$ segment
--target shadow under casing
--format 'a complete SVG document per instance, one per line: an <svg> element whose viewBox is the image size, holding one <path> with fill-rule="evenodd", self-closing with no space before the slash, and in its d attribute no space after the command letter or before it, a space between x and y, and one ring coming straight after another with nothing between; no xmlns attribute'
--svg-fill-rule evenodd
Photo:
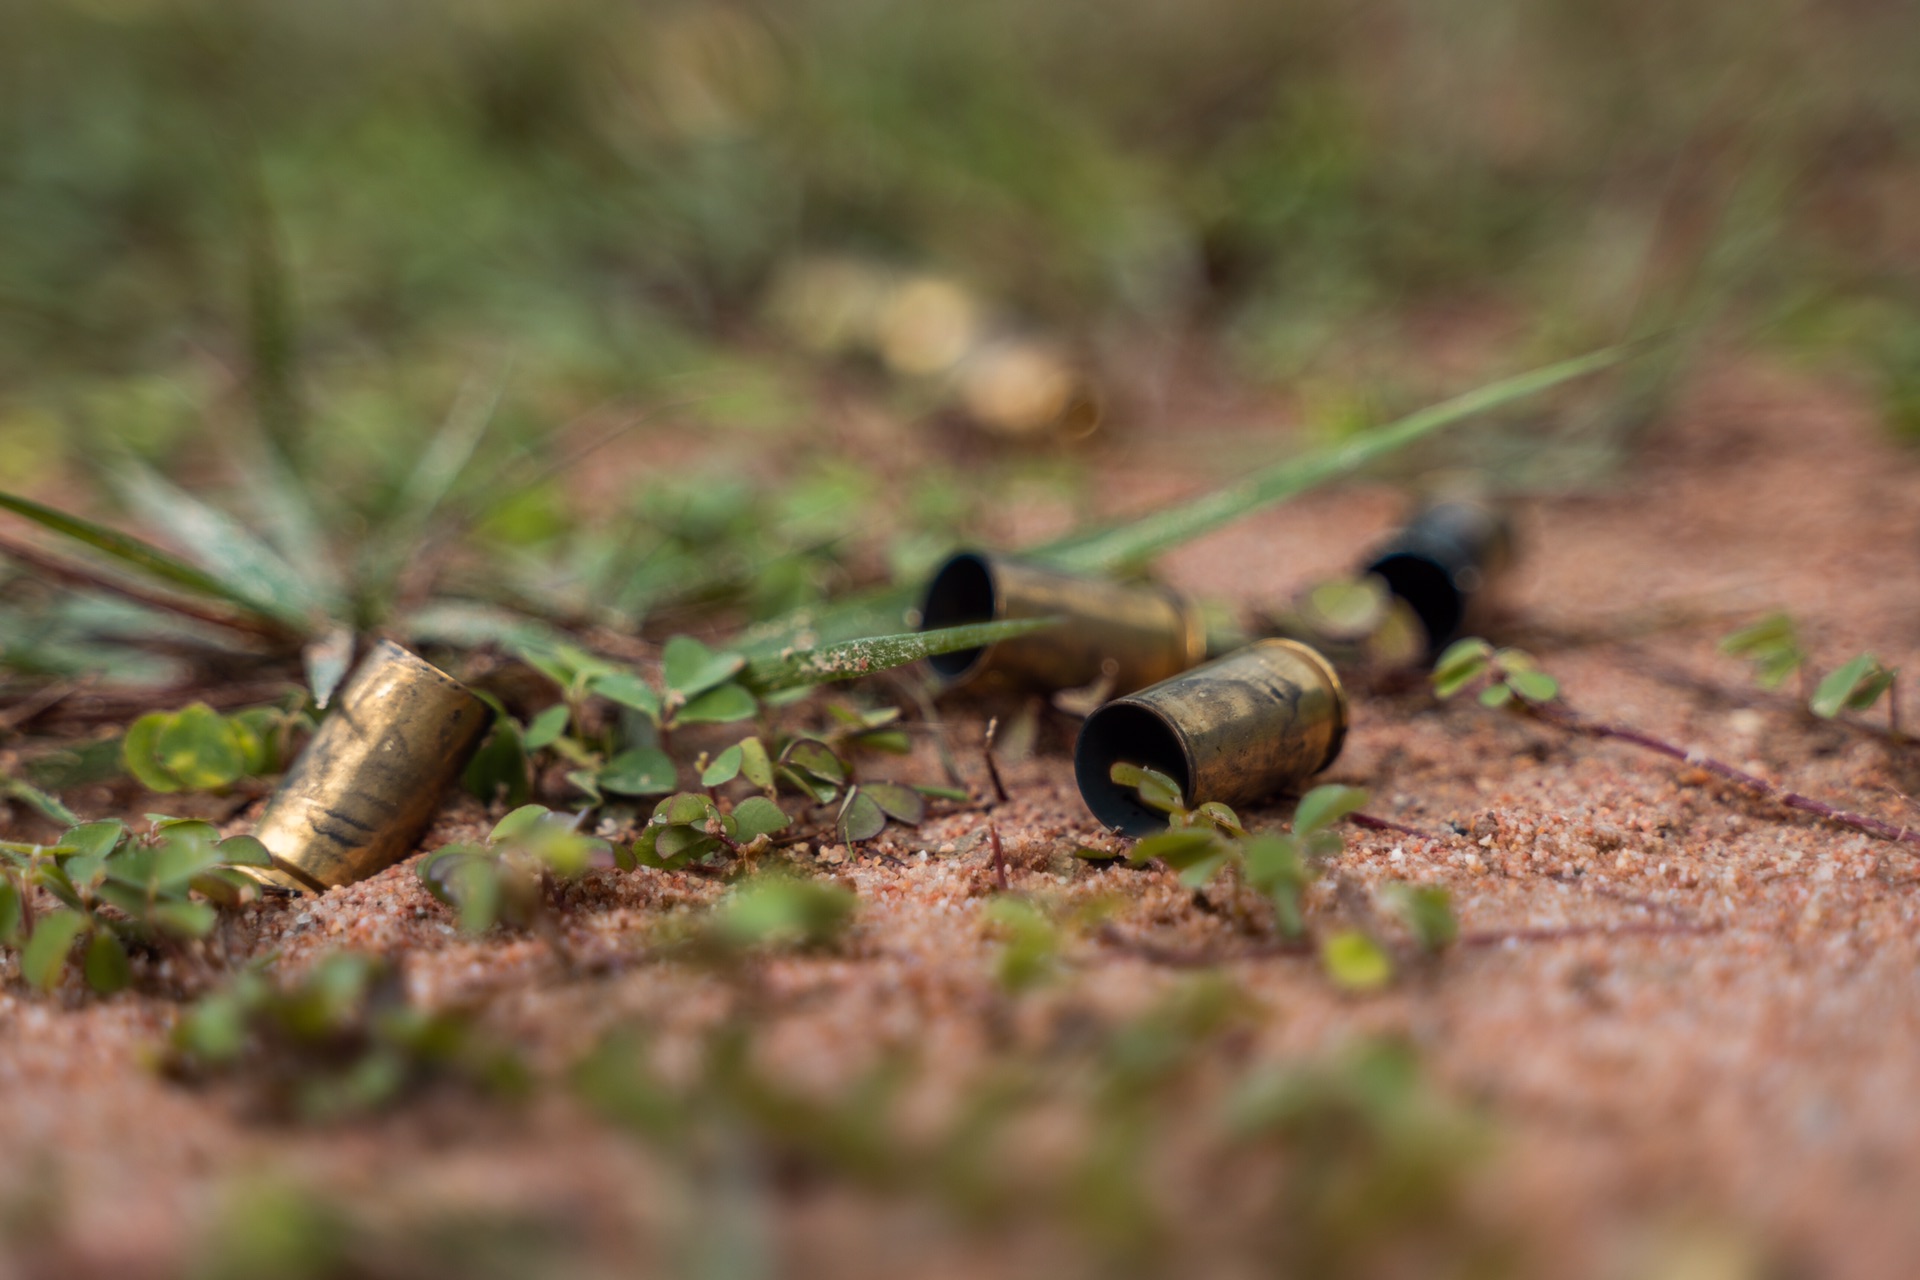
<svg viewBox="0 0 1920 1280"><path fill-rule="evenodd" d="M255 833L274 857L275 866L257 876L269 884L305 891L321 891L367 878L405 857L438 811L445 790L467 766L492 715L490 708L457 680L400 646L384 640L375 645L337 694L333 706L287 774Z"/></svg>
<svg viewBox="0 0 1920 1280"><path fill-rule="evenodd" d="M954 554L933 574L923 599L919 627L923 631L973 623L1030 618L1056 618L1056 625L1005 642L928 658L929 665L948 687L973 682L1052 691L1087 687L1110 675L1112 692L1127 693L1191 668L1205 657L1205 624L1199 608L1169 589L1064 573L1008 557L970 551Z"/></svg>
<svg viewBox="0 0 1920 1280"><path fill-rule="evenodd" d="M1076 781L1087 807L1103 825L1132 837L1165 829L1168 816L1141 803L1135 789L1113 782L1109 770L1121 762L1152 768L1173 778L1189 807L1212 801L1233 805L1290 789L1327 767L1340 753L1348 722L1346 693L1333 667L1318 651L1293 640L1267 639L1098 708L1083 724L1074 752Z"/></svg>

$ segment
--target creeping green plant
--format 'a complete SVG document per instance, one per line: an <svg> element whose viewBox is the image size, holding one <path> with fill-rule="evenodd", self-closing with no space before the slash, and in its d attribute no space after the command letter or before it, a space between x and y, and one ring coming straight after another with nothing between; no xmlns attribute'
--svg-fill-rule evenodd
<svg viewBox="0 0 1920 1280"><path fill-rule="evenodd" d="M1480 638L1467 638L1456 642L1441 654L1430 676L1437 697L1447 700L1479 681L1485 681L1478 700L1491 709L1516 701L1533 707L1553 702L1559 695L1559 681L1540 669L1529 654L1514 648L1497 649Z"/></svg>
<svg viewBox="0 0 1920 1280"><path fill-rule="evenodd" d="M576 880L592 867L612 865L614 857L608 842L577 831L580 815L555 814L543 806L529 804L510 812L495 825L484 845L451 844L433 852L418 865L416 875L432 895L458 912L463 930L479 934L501 922L515 928L531 928L539 921L550 882Z"/></svg>
<svg viewBox="0 0 1920 1280"><path fill-rule="evenodd" d="M1271 901L1278 930L1290 940L1305 935L1300 896L1317 875L1319 866L1342 851L1343 842L1333 826L1365 805L1369 796L1362 789L1333 785L1314 788L1299 800L1291 834L1249 834L1231 809L1215 801L1187 810L1177 784L1163 773L1119 762L1110 771L1115 783L1135 786L1143 803L1169 814L1170 830L1137 840L1127 858L1135 865L1157 858L1180 873L1182 884L1198 889L1227 867L1236 868L1246 884Z"/></svg>
<svg viewBox="0 0 1920 1280"><path fill-rule="evenodd" d="M453 1079L486 1091L513 1095L525 1092L526 1070L514 1055L484 1040L464 1013L426 1010L411 1004L395 967L378 956L342 952L322 959L297 980L279 979L257 964L237 972L229 984L183 1013L170 1033L160 1065L171 1077L192 1083L222 1075L237 1075L267 1110L316 1121L377 1110L438 1079Z"/></svg>
<svg viewBox="0 0 1920 1280"><path fill-rule="evenodd" d="M132 980L128 948L167 946L206 937L217 919L213 903L234 907L259 897L260 885L239 868L270 866L268 851L249 835L221 839L216 829L205 822L156 817L149 835L133 837L119 821L100 821L73 827L50 847L0 841L0 944L19 950L22 976L35 990L50 991L77 949L86 983L102 995L118 991ZM37 916L30 903L33 888L44 888L60 905Z"/></svg>

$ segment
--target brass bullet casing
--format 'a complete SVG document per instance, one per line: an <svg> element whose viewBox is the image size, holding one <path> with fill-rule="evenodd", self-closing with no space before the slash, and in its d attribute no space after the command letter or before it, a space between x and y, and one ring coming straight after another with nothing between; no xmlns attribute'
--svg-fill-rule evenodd
<svg viewBox="0 0 1920 1280"><path fill-rule="evenodd" d="M1368 558L1362 572L1380 577L1394 595L1407 602L1426 630L1430 660L1463 634L1484 610L1493 581L1511 565L1513 554L1511 525L1505 515L1489 503L1475 499L1447 499L1428 505Z"/></svg>
<svg viewBox="0 0 1920 1280"><path fill-rule="evenodd" d="M1135 790L1111 781L1111 766L1122 762L1156 769L1178 783L1188 806L1213 801L1234 805L1297 785L1329 765L1341 750L1348 723L1346 694L1332 666L1316 650L1292 640L1267 639L1100 708L1085 721L1075 747L1075 778L1088 809L1107 827L1133 837L1165 829L1168 816L1141 803Z"/></svg>
<svg viewBox="0 0 1920 1280"><path fill-rule="evenodd" d="M1205 658L1206 626L1199 608L1163 587L1122 584L1064 573L988 553L961 552L948 559L931 579L921 606L921 630L992 621L1049 617L1060 619L1054 626L990 646L931 657L930 666L950 686L972 681L1049 691L1084 688L1110 675L1109 693L1129 693L1186 670Z"/></svg>
<svg viewBox="0 0 1920 1280"><path fill-rule="evenodd" d="M462 684L401 646L385 641L376 644L337 695L333 707L288 772L255 833L274 857L275 867L260 874L262 881L285 888L320 892L372 876L405 856L435 815L447 786L464 770L492 715L488 707Z"/></svg>

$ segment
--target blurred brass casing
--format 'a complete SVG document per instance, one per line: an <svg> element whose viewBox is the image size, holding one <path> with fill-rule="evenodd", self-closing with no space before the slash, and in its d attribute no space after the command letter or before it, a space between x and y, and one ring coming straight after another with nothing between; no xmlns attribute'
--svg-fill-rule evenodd
<svg viewBox="0 0 1920 1280"><path fill-rule="evenodd" d="M1083 725L1075 747L1075 778L1088 809L1107 827L1135 837L1166 828L1167 816L1141 803L1135 790L1111 781L1111 765L1122 762L1156 769L1177 781L1189 807L1211 800L1233 805L1295 786L1329 765L1339 754L1348 724L1347 696L1333 667L1316 650L1292 640L1267 639L1100 708Z"/></svg>
<svg viewBox="0 0 1920 1280"><path fill-rule="evenodd" d="M289 771L255 833L274 858L275 868L258 873L263 883L318 893L372 876L405 856L435 815L447 786L464 770L491 717L490 708L459 682L399 645L384 641L377 643L336 696L336 702Z"/></svg>
<svg viewBox="0 0 1920 1280"><path fill-rule="evenodd" d="M1366 560L1361 572L1379 576L1394 595L1405 601L1419 618L1426 633L1430 660L1484 620L1493 588L1515 559L1512 522L1499 506L1476 497L1448 497L1429 503Z"/></svg>
<svg viewBox="0 0 1920 1280"><path fill-rule="evenodd" d="M1055 617L1057 625L993 645L929 658L930 665L949 687L970 682L1050 691L1084 688L1110 675L1109 693L1129 693L1188 669L1205 658L1206 628L1200 609L1168 589L1077 576L994 555L966 551L950 557L933 576L921 605L921 630L1000 620Z"/></svg>

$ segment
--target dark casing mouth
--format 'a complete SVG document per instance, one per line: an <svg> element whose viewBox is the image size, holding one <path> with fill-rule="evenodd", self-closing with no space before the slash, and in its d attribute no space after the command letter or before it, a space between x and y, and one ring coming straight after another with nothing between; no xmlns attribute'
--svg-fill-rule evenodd
<svg viewBox="0 0 1920 1280"><path fill-rule="evenodd" d="M972 551L954 554L938 570L928 585L921 607L920 630L927 631L996 620L1000 606L999 593L988 558ZM989 649L984 646L930 656L927 660L934 672L945 681L958 681L972 674L983 661Z"/></svg>
<svg viewBox="0 0 1920 1280"><path fill-rule="evenodd" d="M1450 569L1438 560L1412 552L1397 552L1383 556L1368 566L1368 572L1384 580L1390 592L1408 605L1419 619L1426 633L1430 656L1435 656L1455 638L1465 618L1467 595Z"/></svg>
<svg viewBox="0 0 1920 1280"><path fill-rule="evenodd" d="M1192 796L1194 767L1181 735L1161 713L1143 704L1120 699L1098 709L1084 722L1074 749L1075 778L1085 804L1102 825L1130 837L1141 837L1166 828L1169 816L1142 803L1135 789L1114 782L1109 775L1113 764L1123 762L1144 766L1168 775L1178 784L1184 797Z"/></svg>

